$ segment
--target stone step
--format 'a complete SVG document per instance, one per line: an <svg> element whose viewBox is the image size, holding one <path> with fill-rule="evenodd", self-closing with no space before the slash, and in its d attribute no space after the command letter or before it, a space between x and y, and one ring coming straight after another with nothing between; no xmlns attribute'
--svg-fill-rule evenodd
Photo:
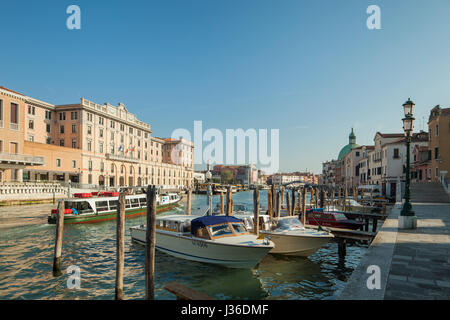
<svg viewBox="0 0 450 320"><path fill-rule="evenodd" d="M411 183L411 202L434 203L450 203L450 196L446 192L441 184L442 183L419 183Z"/></svg>

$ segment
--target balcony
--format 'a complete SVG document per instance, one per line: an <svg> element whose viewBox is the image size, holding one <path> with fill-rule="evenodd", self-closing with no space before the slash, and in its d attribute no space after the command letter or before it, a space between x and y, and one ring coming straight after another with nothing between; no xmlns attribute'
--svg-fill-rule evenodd
<svg viewBox="0 0 450 320"><path fill-rule="evenodd" d="M135 163L139 163L139 159L135 158L128 157L119 155L116 155L108 153L104 156L106 156L106 159L111 160L122 161Z"/></svg>
<svg viewBox="0 0 450 320"><path fill-rule="evenodd" d="M9 164L24 165L29 166L40 165L44 165L44 157L19 154L13 154L4 152L0 152L0 163Z"/></svg>

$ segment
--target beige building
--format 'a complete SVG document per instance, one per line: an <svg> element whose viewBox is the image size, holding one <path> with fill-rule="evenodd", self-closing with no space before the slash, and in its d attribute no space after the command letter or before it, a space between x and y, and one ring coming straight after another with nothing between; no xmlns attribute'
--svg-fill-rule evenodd
<svg viewBox="0 0 450 320"><path fill-rule="evenodd" d="M431 158L430 165L432 182L440 181L444 178L449 180L450 176L448 173L450 169L450 108L441 109L439 105L431 109L428 123L429 133L429 149L431 152Z"/></svg>
<svg viewBox="0 0 450 320"><path fill-rule="evenodd" d="M27 97L17 92L1 87L0 88L0 182L16 181L23 182L23 172L26 167L30 165L38 167L44 165L44 158L39 155L35 156L26 153L24 149L24 144L26 128L27 124L25 115L27 111Z"/></svg>
<svg viewBox="0 0 450 320"><path fill-rule="evenodd" d="M26 153L42 157L44 161L40 162L26 163L25 180L46 180L71 181L85 187L95 187L138 186L152 184L173 187L186 187L192 185L193 169L193 143L186 141L170 141L171 148L178 144L182 146L184 158L188 158L192 161L183 161L180 165L164 161L163 150L166 141L152 136L150 125L138 120L136 116L128 111L121 102L116 107L108 103L101 105L82 98L79 104L53 105L16 93L13 96L19 105L18 123L6 128L0 137L2 144L6 145L17 141L17 153ZM14 180L14 174L3 173L3 179L7 181ZM11 105L11 99L4 98L3 105ZM4 117L9 117L6 111ZM187 144L191 148L184 148Z"/></svg>

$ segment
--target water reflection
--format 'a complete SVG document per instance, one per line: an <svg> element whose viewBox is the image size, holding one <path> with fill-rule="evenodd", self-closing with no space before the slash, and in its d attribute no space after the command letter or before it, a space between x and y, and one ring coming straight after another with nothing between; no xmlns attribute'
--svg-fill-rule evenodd
<svg viewBox="0 0 450 320"><path fill-rule="evenodd" d="M52 275L52 265L55 231L54 225L41 224L0 230L0 299L114 299L115 271L115 238L116 226L114 222L103 222L98 224L65 225L64 232L62 267L63 275L54 279ZM216 266L179 259L157 251L155 267L155 294L157 299L176 299L173 295L163 289L164 284L175 281L219 299L333 299L343 286L367 249L363 246L351 246L347 248L347 257L344 263L339 262L336 243L329 243L308 258L267 255L254 270L229 269ZM131 241L129 227L145 223L145 217L126 220L125 243L125 262L124 295L126 299L144 299L145 295L144 260L145 256L144 247ZM68 276L65 271L71 264L81 268L81 289L77 290L66 289ZM252 192L243 192L232 195L235 202L245 203L252 208ZM193 207L202 207L206 201L204 195L194 195L193 200ZM181 207L165 214L181 213L185 209ZM262 206L266 200L265 191L261 191ZM213 204L219 203L219 197L214 195Z"/></svg>

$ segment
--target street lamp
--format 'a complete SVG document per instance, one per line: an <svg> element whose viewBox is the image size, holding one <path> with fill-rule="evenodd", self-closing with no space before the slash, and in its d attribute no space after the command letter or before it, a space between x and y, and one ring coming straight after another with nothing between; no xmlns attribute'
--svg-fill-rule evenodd
<svg viewBox="0 0 450 320"><path fill-rule="evenodd" d="M405 186L405 194L404 198L405 200L399 219L399 228L404 229L415 229L417 225L416 217L411 205L410 200L410 148L411 138L414 127L414 122L415 118L413 117L414 103L409 98L403 105L405 117L402 119L403 123L403 127L406 137L406 166L405 179L406 177Z"/></svg>

